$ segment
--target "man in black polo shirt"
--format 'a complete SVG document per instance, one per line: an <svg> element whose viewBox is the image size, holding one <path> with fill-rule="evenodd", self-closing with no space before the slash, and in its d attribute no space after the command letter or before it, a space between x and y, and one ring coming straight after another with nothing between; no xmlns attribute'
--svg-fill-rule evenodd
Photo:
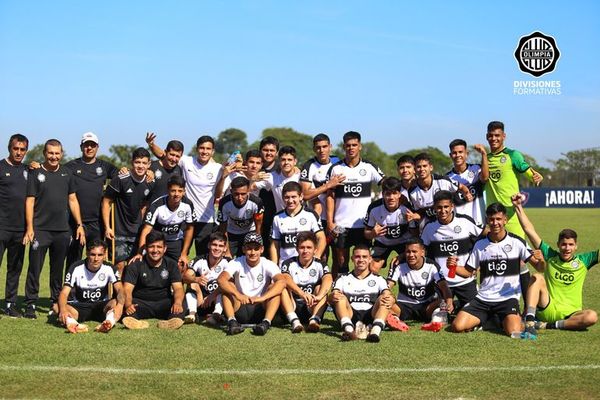
<svg viewBox="0 0 600 400"><path fill-rule="evenodd" d="M146 173L150 164L150 154L146 149L138 148L132 153L132 167L129 173L117 175L106 188L102 202L102 216L106 239L115 241L115 247L114 262L119 272L122 272L126 261L133 257L137 252L136 245L151 190L154 184L146 181ZM115 203L114 226L111 225L110 207L113 202Z"/></svg>
<svg viewBox="0 0 600 400"><path fill-rule="evenodd" d="M41 167L28 173L27 194L25 202L25 209L26 229L23 239L23 244L30 244L29 255L29 264L26 283L25 300L27 306L24 316L31 319L36 319L35 306L39 292L39 280L47 249L50 253L50 291L52 303L56 303L62 286L65 260L67 255L70 240L69 215L67 211L69 208L77 226L75 238L83 245L85 244L85 232L82 225L79 203L75 194L75 185L73 176L68 169L60 165L63 154L62 145L57 139L50 139L45 143L44 150L45 160Z"/></svg>
<svg viewBox="0 0 600 400"><path fill-rule="evenodd" d="M178 165L184 151L184 146L182 142L178 140L171 140L168 143L160 159L158 160L152 161L149 169L154 173L155 185L151 193L150 204L160 197L168 194L168 181L173 175L182 176L181 167ZM149 145L153 144L156 137L154 133L148 132L146 135L146 141Z"/></svg>
<svg viewBox="0 0 600 400"><path fill-rule="evenodd" d="M16 305L19 280L23 265L24 253L23 237L25 226L24 210L28 173L27 168L22 162L28 149L28 139L20 134L13 134L8 143L9 156L0 162L0 219L0 263L5 250L7 250L7 265L5 295L6 306L3 313L14 318L21 317L21 313L17 310Z"/></svg>
<svg viewBox="0 0 600 400"><path fill-rule="evenodd" d="M80 205L82 221L86 237L86 242L102 238L100 223L100 212L104 186L107 180L117 173L116 167L109 162L96 158L99 147L98 136L91 132L85 132L82 137L80 146L82 153L81 157L70 161L64 165L72 172L76 185L76 195ZM67 257L67 267L82 259L83 248L78 241L72 239ZM71 217L70 222L72 231L75 232L75 222Z"/></svg>
<svg viewBox="0 0 600 400"><path fill-rule="evenodd" d="M177 266L177 262L164 258L166 247L165 235L161 232L153 231L146 236L146 254L142 260L134 262L126 267L122 278L124 294L124 312L126 316L123 320L123 324L129 329L143 329L148 327L148 323L143 319L154 318L162 319L158 324L158 328L171 329L177 329L183 325L183 304L184 293L181 274Z"/></svg>

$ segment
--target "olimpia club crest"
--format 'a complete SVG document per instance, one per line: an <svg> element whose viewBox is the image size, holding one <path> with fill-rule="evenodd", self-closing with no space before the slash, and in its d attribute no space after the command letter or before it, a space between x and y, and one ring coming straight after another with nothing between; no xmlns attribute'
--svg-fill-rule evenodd
<svg viewBox="0 0 600 400"><path fill-rule="evenodd" d="M554 71L558 60L560 57L560 52L554 38L538 31L525 36L521 37L514 54L521 71L529 74L535 77L540 77L547 73Z"/></svg>

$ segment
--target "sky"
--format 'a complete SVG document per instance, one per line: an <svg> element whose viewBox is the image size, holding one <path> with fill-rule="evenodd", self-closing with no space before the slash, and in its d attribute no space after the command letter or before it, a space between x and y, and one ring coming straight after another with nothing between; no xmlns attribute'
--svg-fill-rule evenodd
<svg viewBox="0 0 600 400"><path fill-rule="evenodd" d="M15 131L27 135L32 146L54 137L61 139L69 156L78 156L81 134L93 130L100 138L101 152L106 153L111 144L143 144L146 131L155 132L161 145L176 137L191 147L201 134L216 135L231 126L246 131L250 143L259 138L264 127L285 126L310 135L326 132L336 144L347 130L361 131L364 141L373 141L389 154L432 145L445 151L450 140L461 137L471 144L485 142L486 125L493 119L506 123L507 146L531 155L544 167L567 151L600 146L600 54L597 50L600 37L600 3L592 1L498 2L299 1L97 1L0 1L0 135L5 142ZM537 79L520 71L513 54L520 37L537 30L554 37L561 53L556 70ZM560 81L561 95L514 95L514 81Z"/></svg>

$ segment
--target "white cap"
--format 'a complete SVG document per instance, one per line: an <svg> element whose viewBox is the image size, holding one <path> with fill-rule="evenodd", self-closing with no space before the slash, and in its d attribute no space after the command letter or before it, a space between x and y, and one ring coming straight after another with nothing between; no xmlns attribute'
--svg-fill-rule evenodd
<svg viewBox="0 0 600 400"><path fill-rule="evenodd" d="M91 141L97 144L99 144L99 141L97 135L92 132L87 132L82 135L81 144L85 143L86 142Z"/></svg>

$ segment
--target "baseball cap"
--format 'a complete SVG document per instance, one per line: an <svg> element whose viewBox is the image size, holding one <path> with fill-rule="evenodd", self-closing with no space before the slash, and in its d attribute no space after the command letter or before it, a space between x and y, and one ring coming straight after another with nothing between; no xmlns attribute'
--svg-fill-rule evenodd
<svg viewBox="0 0 600 400"><path fill-rule="evenodd" d="M243 243L244 245L254 243L258 244L263 247L263 241L261 235L255 232L250 232L245 235Z"/></svg>
<svg viewBox="0 0 600 400"><path fill-rule="evenodd" d="M82 144L89 141L99 144L99 141L97 135L92 132L87 132L82 135L81 144Z"/></svg>

